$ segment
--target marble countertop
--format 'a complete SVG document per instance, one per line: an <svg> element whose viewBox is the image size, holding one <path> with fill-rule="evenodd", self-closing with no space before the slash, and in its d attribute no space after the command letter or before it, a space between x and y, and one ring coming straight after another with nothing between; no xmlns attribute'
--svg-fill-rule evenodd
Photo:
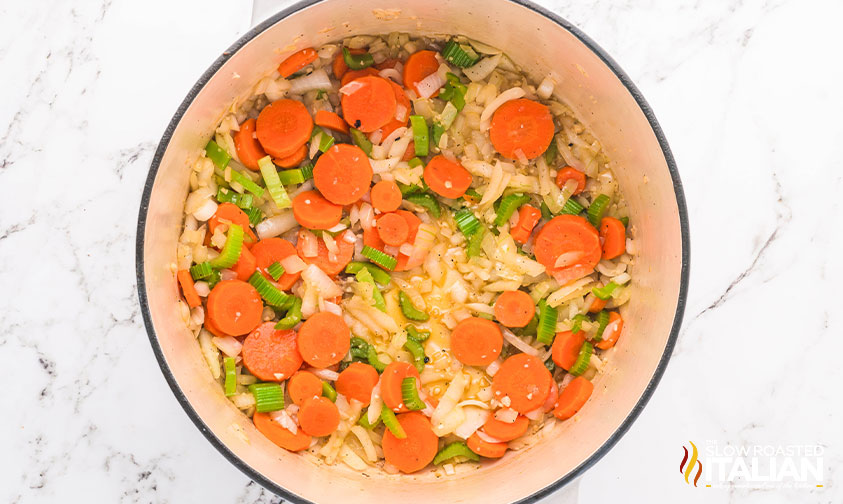
<svg viewBox="0 0 843 504"><path fill-rule="evenodd" d="M843 212L840 161L843 156L843 69L833 48L843 47L843 3L817 0L615 1L544 0L539 2L578 25L619 61L651 103L671 144L686 189L692 232L691 286L683 329L670 364L648 407L617 446L579 480L579 502L637 501L676 502L843 502L843 403L838 385L843 381L843 315L836 292L843 275L843 239L835 238ZM183 96L213 59L253 24L251 1L60 1L0 3L0 65L4 74L0 107L0 339L3 411L0 421L0 502L162 502L263 503L279 501L226 462L197 431L170 393L150 349L137 304L134 267L134 235L141 190L156 144ZM821 488L692 488L676 473L684 444L709 440L724 445L820 445L824 450Z"/></svg>

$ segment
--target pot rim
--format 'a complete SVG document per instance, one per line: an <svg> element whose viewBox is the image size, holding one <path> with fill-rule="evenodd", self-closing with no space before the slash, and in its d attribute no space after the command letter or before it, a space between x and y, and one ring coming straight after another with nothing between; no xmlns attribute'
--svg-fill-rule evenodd
<svg viewBox="0 0 843 504"><path fill-rule="evenodd" d="M682 184L675 161L664 134L650 106L632 80L602 47L571 23L557 14L527 0L503 0L522 6L547 18L572 34L606 64L632 96L647 119L665 158L672 181L679 215L682 251L679 295L671 329L662 355L651 379L638 401L621 424L596 451L571 471L545 487L517 501L518 504L534 503L558 490L575 479L606 455L629 429L648 402L665 371L678 337L686 306L690 271L690 242L688 212ZM232 464L252 480L280 497L298 504L313 504L309 501L292 493L262 475L237 456L204 423L179 386L165 358L151 319L146 291L144 259L143 254L148 207L154 182L161 162L176 128L186 111L198 94L229 58L250 41L278 22L303 9L326 0L302 0L277 12L248 31L220 55L201 76L187 94L169 123L156 149L142 195L136 232L136 271L139 302L146 331L159 366L172 392L195 426L216 449Z"/></svg>

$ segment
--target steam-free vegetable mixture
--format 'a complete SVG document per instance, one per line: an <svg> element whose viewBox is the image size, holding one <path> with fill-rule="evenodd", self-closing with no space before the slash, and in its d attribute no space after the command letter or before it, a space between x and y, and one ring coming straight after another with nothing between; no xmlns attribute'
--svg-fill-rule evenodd
<svg viewBox="0 0 843 504"><path fill-rule="evenodd" d="M252 97L232 105L193 167L178 252L177 280L183 292L185 320L195 334L212 374L235 406L252 418L257 429L278 446L362 470L377 466L388 472L411 473L432 466L450 475L467 464L528 446L577 413L593 393L592 379L602 371L604 355L622 336L623 319L616 309L629 300L631 249L625 205L600 144L553 93L556 82L551 74L536 87L503 52L462 37L420 38L394 32L386 36L359 36L292 54L256 85Z"/></svg>

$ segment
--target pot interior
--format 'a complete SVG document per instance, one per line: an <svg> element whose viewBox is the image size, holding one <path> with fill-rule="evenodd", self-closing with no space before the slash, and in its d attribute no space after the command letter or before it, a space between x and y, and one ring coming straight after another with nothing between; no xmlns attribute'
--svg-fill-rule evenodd
<svg viewBox="0 0 843 504"><path fill-rule="evenodd" d="M648 388L669 344L679 301L682 272L682 236L679 204L666 157L648 120L634 97L603 59L574 34L530 7L503 0L472 0L425 2L393 0L386 4L370 0L326 0L294 11L270 25L226 59L204 86L190 94L194 96L175 125L154 179L143 235L142 272L150 319L165 373L170 372L180 400L227 451L255 473L249 475L270 486L276 485L294 496L313 502L390 502L402 495L422 496L427 502L480 503L517 501L544 489L565 476L571 476L620 429ZM526 450L508 453L502 461L440 479L430 474L387 477L373 470L364 475L341 464L318 466L267 441L225 397L202 360L196 340L182 322L177 307L178 288L172 272L191 162L201 152L217 121L235 99L248 95L253 85L293 51L358 34L386 33L394 31L422 34L461 34L502 49L538 82L551 71L558 76L557 95L577 112L604 145L630 209L630 219L636 229L637 262L632 270L634 291L631 302L622 309L625 322L624 334L609 357L608 370L596 380L594 395L575 419L559 424L547 440Z"/></svg>

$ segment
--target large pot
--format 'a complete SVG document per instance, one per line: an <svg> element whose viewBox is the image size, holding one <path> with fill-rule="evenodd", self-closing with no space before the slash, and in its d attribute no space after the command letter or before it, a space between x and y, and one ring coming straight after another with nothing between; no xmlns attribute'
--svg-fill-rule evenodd
<svg viewBox="0 0 843 504"><path fill-rule="evenodd" d="M202 433L232 463L266 488L294 502L431 502L476 503L533 501L561 487L593 464L615 444L642 410L664 370L676 339L682 317L688 283L689 247L687 214L681 184L668 145L646 101L616 63L593 42L562 18L521 0L436 0L428 3L411 0L326 0L302 2L282 11L250 31L214 62L191 90L170 123L155 154L143 195L137 233L137 274L140 303L149 337L160 366L179 402ZM385 477L376 473L364 476L342 465L318 466L269 442L224 396L221 388L211 377L194 337L186 328L177 309L178 288L172 271L191 161L198 155L226 108L237 98L248 94L253 84L292 51L356 34L394 32L462 34L502 49L538 81L552 71L562 78L556 90L594 132L617 165L615 173L629 205L631 220L637 229L638 258L633 271L634 295L623 311L625 331L610 358L609 371L597 378L595 393L576 420L559 424L552 439L458 477L438 479L431 474Z"/></svg>

